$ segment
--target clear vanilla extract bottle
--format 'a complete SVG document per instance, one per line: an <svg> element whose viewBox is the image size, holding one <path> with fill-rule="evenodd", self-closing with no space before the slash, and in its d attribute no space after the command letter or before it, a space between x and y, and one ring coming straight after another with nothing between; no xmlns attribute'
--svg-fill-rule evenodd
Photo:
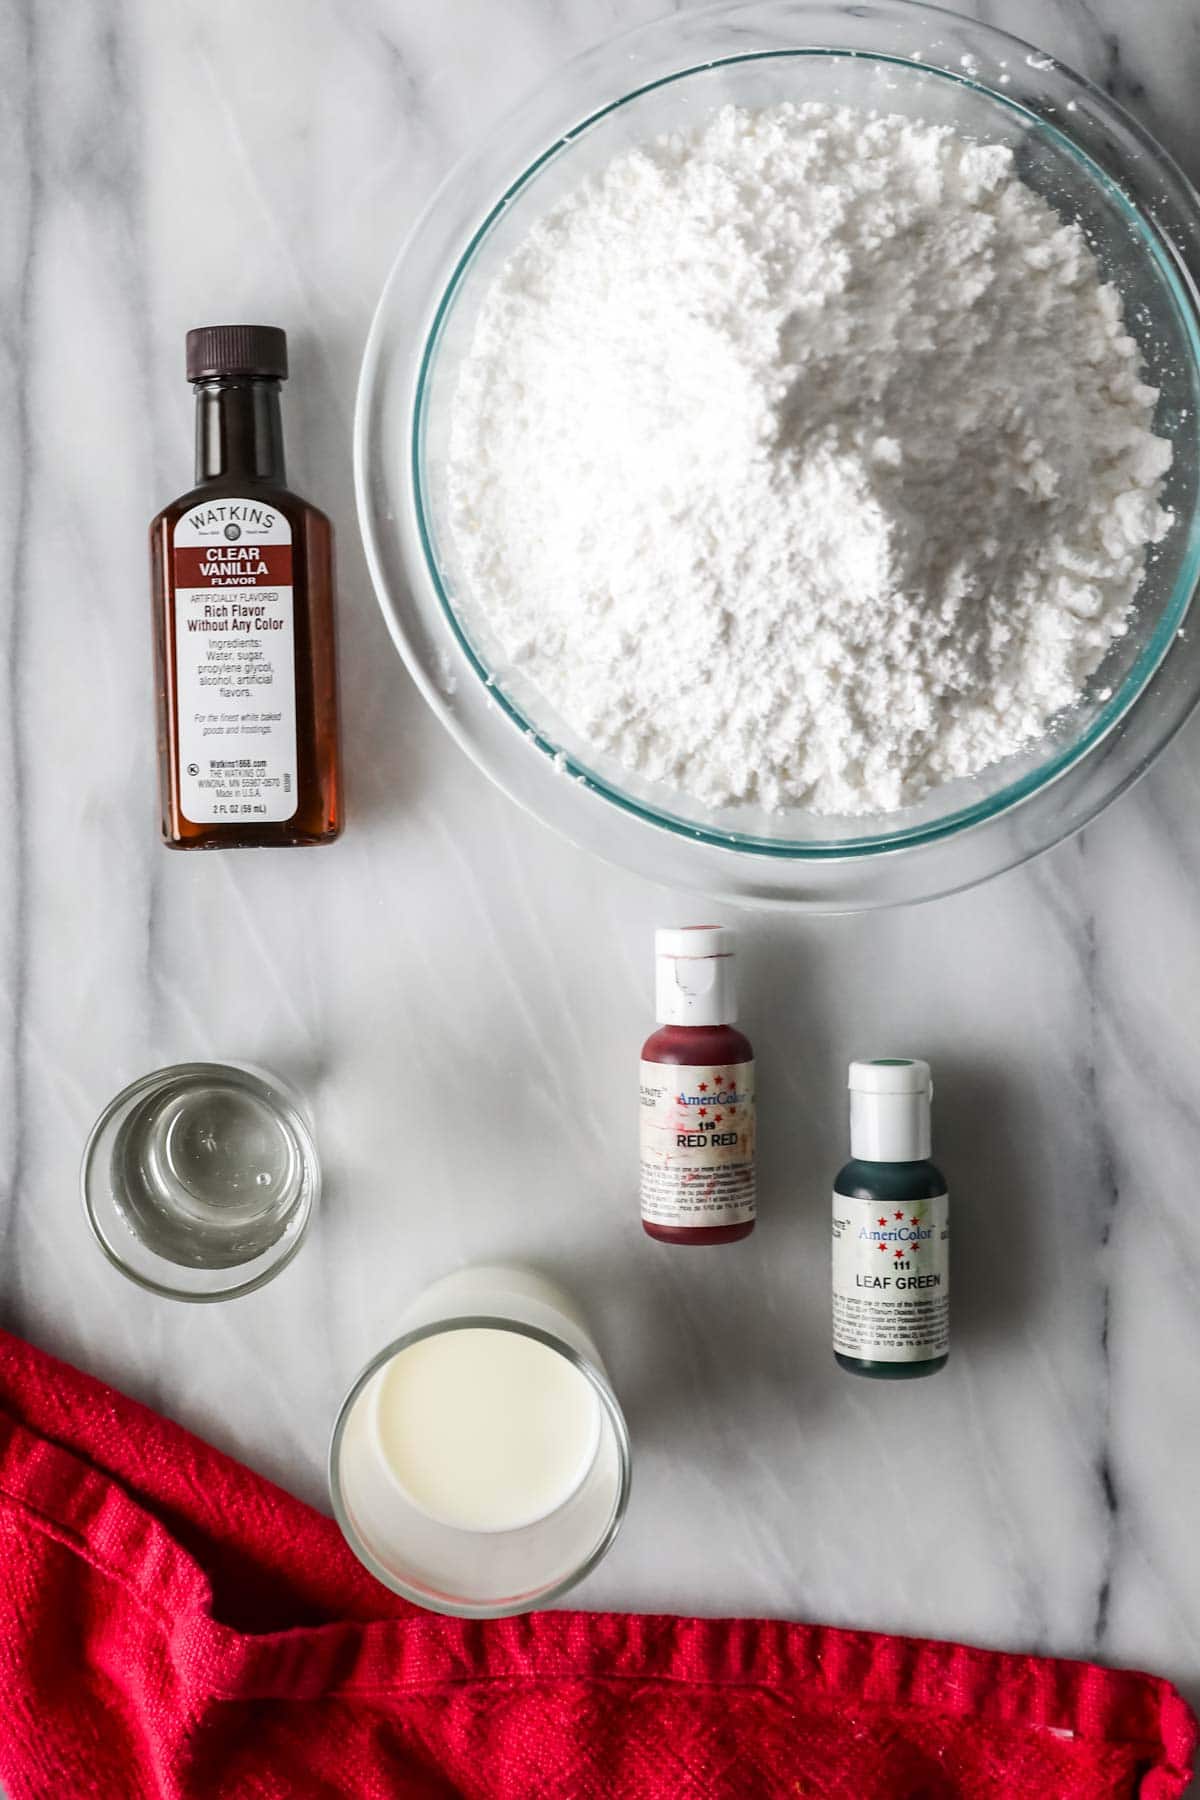
<svg viewBox="0 0 1200 1800"><path fill-rule="evenodd" d="M179 849L319 845L337 838L342 822L333 582L333 529L324 514L286 486L279 384L288 377L286 335L276 327L236 325L195 329L187 335L187 376L196 393L196 484L155 517L151 532L162 832L168 846Z"/></svg>
<svg viewBox="0 0 1200 1800"><path fill-rule="evenodd" d="M659 1241L679 1245L716 1245L743 1239L753 1231L756 1217L756 1145L754 1056L749 1040L734 1024L737 1014L734 932L721 926L700 926L656 931L656 1030L643 1045L640 1070L641 1217L645 1233Z"/></svg>

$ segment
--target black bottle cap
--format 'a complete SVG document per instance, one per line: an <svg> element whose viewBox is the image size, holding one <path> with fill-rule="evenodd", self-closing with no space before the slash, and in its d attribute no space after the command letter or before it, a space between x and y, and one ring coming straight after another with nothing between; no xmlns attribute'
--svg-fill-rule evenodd
<svg viewBox="0 0 1200 1800"><path fill-rule="evenodd" d="M285 379L288 373L286 332L279 327L255 325L230 325L192 329L187 333L186 346L187 379L191 382L228 375L238 375Z"/></svg>

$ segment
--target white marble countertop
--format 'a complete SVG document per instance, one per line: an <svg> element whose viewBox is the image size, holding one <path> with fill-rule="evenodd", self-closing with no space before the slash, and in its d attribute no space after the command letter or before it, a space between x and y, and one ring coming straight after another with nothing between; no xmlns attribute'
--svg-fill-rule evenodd
<svg viewBox="0 0 1200 1800"><path fill-rule="evenodd" d="M0 18L0 66L13 91L0 122L0 348L6 404L0 411L0 787L10 796L0 874L0 1284L3 1323L145 1399L320 1505L327 1434L339 1395L421 1283L468 1259L525 1258L563 1277L590 1313L637 1440L635 1497L618 1546L577 1596L582 1605L790 1615L1147 1665L1200 1697L1200 1228L1200 1011L1200 723L1188 728L1145 782L1077 840L967 896L892 915L821 919L746 915L742 943L743 1021L759 1049L764 1201L757 1235L723 1252L682 1253L645 1242L635 1216L634 1060L651 1018L651 927L696 916L694 902L588 859L521 814L466 761L417 697L387 639L357 542L348 447L357 363L374 300L398 242L442 173L529 84L588 42L660 11L660 0L223 1L66 7L30 0ZM332 851L173 857L157 843L145 525L190 478L191 404L181 365L187 326L246 315L287 325L295 364L284 402L291 476L338 524L350 828ZM225 1055L274 1065L311 1095L328 1175L325 1209L304 1255L274 1285L228 1307L188 1308L135 1292L95 1252L78 1209L77 1162L91 1119L120 1084L157 1063ZM931 1058L938 1079L937 1140L957 1197L955 1354L933 1382L873 1385L840 1374L828 1353L828 1187L845 1153L845 1060L900 1049ZM1195 78L1200 22L1182 0L979 0L976 8L1104 82L1200 174Z"/></svg>

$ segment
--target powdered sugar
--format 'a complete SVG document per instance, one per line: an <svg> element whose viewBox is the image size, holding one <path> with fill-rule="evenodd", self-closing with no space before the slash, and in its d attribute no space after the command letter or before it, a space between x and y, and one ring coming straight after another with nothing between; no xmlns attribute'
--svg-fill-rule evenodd
<svg viewBox="0 0 1200 1800"><path fill-rule="evenodd" d="M1075 698L1125 624L1150 546L1170 524L1156 499L1171 447L1151 434L1153 403L1114 288L1104 285L1083 236L1015 177L1010 151L903 118L814 106L724 110L699 129L621 156L546 215L503 269L483 302L451 416L449 494L462 586L511 661L574 731L629 770L716 806L740 802L854 814L893 809L1019 749Z"/></svg>

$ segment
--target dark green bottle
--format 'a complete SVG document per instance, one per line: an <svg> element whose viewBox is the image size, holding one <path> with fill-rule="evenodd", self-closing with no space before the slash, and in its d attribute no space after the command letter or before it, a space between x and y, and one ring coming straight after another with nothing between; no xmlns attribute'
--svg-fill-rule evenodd
<svg viewBox="0 0 1200 1800"><path fill-rule="evenodd" d="M944 1366L948 1355L949 1291L949 1230L947 1184L930 1157L932 1080L928 1063L915 1059L888 1058L850 1064L852 1158L836 1176L833 1197L833 1343L836 1362L849 1372L884 1379L905 1379L931 1374Z"/></svg>

